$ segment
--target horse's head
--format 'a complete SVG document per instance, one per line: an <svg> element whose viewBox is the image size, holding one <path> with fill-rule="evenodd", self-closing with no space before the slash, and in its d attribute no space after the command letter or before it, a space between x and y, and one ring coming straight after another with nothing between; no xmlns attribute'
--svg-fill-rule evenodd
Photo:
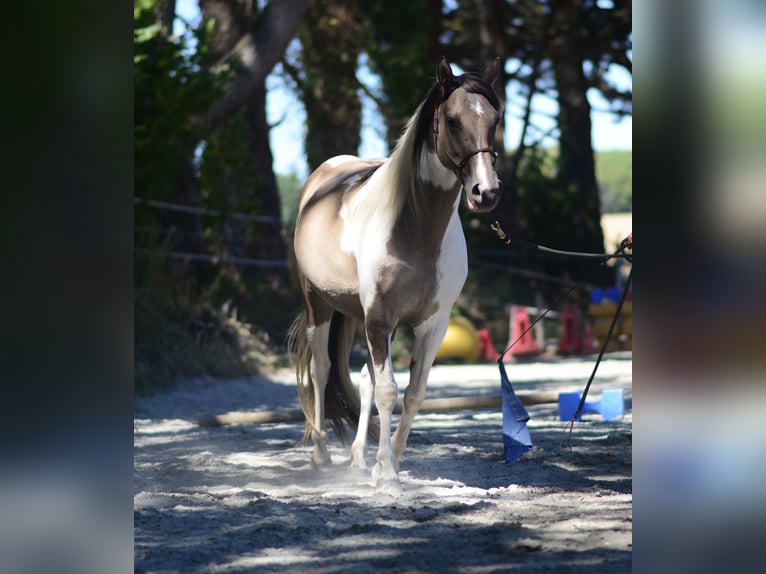
<svg viewBox="0 0 766 574"><path fill-rule="evenodd" d="M491 86L497 76L497 60L488 67L483 77L475 74L464 74L455 78L447 61L443 57L437 68L437 76L442 92L442 98L434 113L434 133L437 154L442 164L454 171L462 183L468 207L473 212L487 212L494 208L501 196L502 186L495 169L496 153L494 149L495 131L500 118L499 101Z"/></svg>

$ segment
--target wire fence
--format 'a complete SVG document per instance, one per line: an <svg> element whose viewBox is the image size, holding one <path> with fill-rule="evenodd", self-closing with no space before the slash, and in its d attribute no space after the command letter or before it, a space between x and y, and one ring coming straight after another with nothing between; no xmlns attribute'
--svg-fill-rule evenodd
<svg viewBox="0 0 766 574"><path fill-rule="evenodd" d="M235 212L228 212L172 203L135 197L133 202L137 205L145 205L153 208L184 213L217 217L224 217L236 220L248 221L252 221L260 223L272 223L281 224L280 219L272 216L251 215Z"/></svg>
<svg viewBox="0 0 766 574"><path fill-rule="evenodd" d="M469 257L469 264L474 267L480 267L507 275L516 276L568 287L576 282L555 276L510 265L507 261L521 255L498 250L484 250L473 253L473 257ZM246 267L265 268L293 268L293 263L287 260L273 259L257 259L238 256L166 251L160 249L134 248L135 254L146 255L161 254L171 259L206 262L213 265L230 264ZM272 216L252 215L236 212L228 212L135 197L133 203L157 209L189 214L268 224L281 224L280 219ZM175 230L174 233L187 236L191 235L209 237L202 232ZM154 230L147 227L137 227L138 231L149 233ZM584 288L591 289L597 286L586 283L580 283ZM491 261L482 257L492 257ZM220 232L212 235L221 236Z"/></svg>
<svg viewBox="0 0 766 574"><path fill-rule="evenodd" d="M166 252L158 250L154 250L137 248L134 253L147 255L160 253L168 258L175 259L180 259L190 261L201 261L208 262L214 265L218 265L226 263L243 266L259 267L282 268L291 267L290 263L286 260L277 260L257 259L229 256L224 256L194 253Z"/></svg>
<svg viewBox="0 0 766 574"><path fill-rule="evenodd" d="M230 264L242 267L271 268L288 268L292 266L288 260L280 259L259 259L229 255L220 255L204 253L194 253L135 247L134 254L147 256L160 255L170 259L207 262L213 265ZM253 215L236 212L229 212L142 198L134 197L134 204L162 210L193 215L201 215L238 221L253 222L263 224L274 224L281 225L280 219L272 216ZM172 231L173 236L194 237L202 239L213 237L225 238L225 234L220 232L208 234L202 232L176 229ZM161 234L162 230L144 226L137 226L135 230L146 235L154 234Z"/></svg>

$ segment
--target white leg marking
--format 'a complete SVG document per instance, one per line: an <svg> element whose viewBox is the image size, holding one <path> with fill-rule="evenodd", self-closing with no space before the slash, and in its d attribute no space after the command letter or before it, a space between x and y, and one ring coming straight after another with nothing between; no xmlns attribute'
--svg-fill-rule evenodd
<svg viewBox="0 0 766 574"><path fill-rule="evenodd" d="M356 436L351 448L352 455L351 468L367 469L366 457L367 449L367 439L374 386L368 364L362 368L359 388L360 394L360 415L358 428Z"/></svg>
<svg viewBox="0 0 766 574"><path fill-rule="evenodd" d="M391 438L391 422L393 410L398 393L398 388L393 375L393 367L390 354L390 341L391 333L386 333L386 355L381 365L373 362L374 394L380 420L380 434L375 466L372 471L372 478L378 491L387 493L397 496L401 493L401 488L395 467ZM372 358L376 356L368 332L368 344Z"/></svg>

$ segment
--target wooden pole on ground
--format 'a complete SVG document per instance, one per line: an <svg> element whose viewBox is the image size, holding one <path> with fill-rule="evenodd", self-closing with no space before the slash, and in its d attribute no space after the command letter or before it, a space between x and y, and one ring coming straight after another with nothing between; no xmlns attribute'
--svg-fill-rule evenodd
<svg viewBox="0 0 766 574"><path fill-rule="evenodd" d="M287 422L297 422L305 419L301 409L286 409L281 410L258 412L238 412L204 416L199 419L200 426L213 428L233 424L253 424L257 425ZM481 395L477 396L455 397L424 400L418 413L433 413L465 410L500 409L502 404L501 395ZM523 404L528 405L551 403L558 402L558 391L530 391L516 393ZM401 405L397 404L394 410L396 414L401 414Z"/></svg>

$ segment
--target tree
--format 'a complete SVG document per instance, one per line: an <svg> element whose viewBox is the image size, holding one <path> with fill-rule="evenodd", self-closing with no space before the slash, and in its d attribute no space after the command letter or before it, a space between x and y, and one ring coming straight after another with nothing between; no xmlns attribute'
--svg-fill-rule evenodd
<svg viewBox="0 0 766 574"><path fill-rule="evenodd" d="M588 83L584 71L586 35L583 30L583 2L579 0L552 0L553 25L549 47L556 87L558 106L559 153L558 164L558 181L564 192L565 210L569 211L571 224L569 236L573 249L586 251L599 252L603 250L603 236L600 225L600 208L591 135L591 109L587 96Z"/></svg>
<svg viewBox="0 0 766 574"><path fill-rule="evenodd" d="M411 0L407 2L388 2L384 0L361 0L365 26L369 38L368 53L372 69L381 76L383 91L382 114L386 124L389 149L393 148L401 133L404 126L424 97L429 87L435 80L435 68L442 54L442 47L439 41L442 19L442 0Z"/></svg>
<svg viewBox="0 0 766 574"><path fill-rule="evenodd" d="M259 90L276 63L282 58L289 43L295 35L311 0L280 0L268 2L258 15L253 25L238 39L233 47L216 67L236 66L243 72L228 85L226 91L209 109L203 120L212 129L230 117L243 106L255 91ZM249 0L229 0L230 3L243 5L250 11L257 10Z"/></svg>
<svg viewBox="0 0 766 574"><path fill-rule="evenodd" d="M630 114L630 92L621 92L607 82L606 73L611 65L620 65L630 71L631 27L631 0L616 0L611 7L602 7L594 0L518 0L514 2L501 2L497 0L462 0L447 14L445 43L453 60L468 64L475 53L487 55L490 50L511 62L512 68L506 79L519 84L527 102L522 103L524 126L532 128L529 114L532 98L537 94L547 94L558 102L557 132L559 143L555 173L550 173L539 157L532 157L522 173L533 180L524 181L516 177L528 148L536 146L540 141L528 141L533 130L525 130L513 154L502 163L504 194L501 204L492 214L512 236L522 232L533 240L575 250L603 251L598 190L591 140L590 107L587 96L588 89L596 88L610 101L615 114ZM556 275L565 272L582 276L583 265L577 262L548 262L545 270ZM532 214L541 208L545 211L545 217L539 218ZM498 86L498 91L504 91L506 86Z"/></svg>
<svg viewBox="0 0 766 574"><path fill-rule="evenodd" d="M257 223L231 218L225 218L219 232L228 253L237 258L284 261L287 253L281 235L281 213L278 189L272 166L273 160L269 140L269 128L265 113L266 99L265 76L251 84L250 97L227 117L209 125L200 167L200 182L204 185L205 199L208 206L227 212L240 212L261 217ZM210 43L205 64L209 67L231 67L235 75L227 89L254 72L247 69L232 55L244 38L256 33L266 15L248 3L231 0L200 0L203 21L212 23ZM277 266L262 268L259 278L284 283L287 279L286 268ZM214 106L224 99L225 94Z"/></svg>
<svg viewBox="0 0 766 574"><path fill-rule="evenodd" d="M182 41L167 35L171 0L136 0L136 132L137 194L148 199L159 199L192 207L210 207L227 211L235 210L270 217L274 224L270 228L263 224L247 227L238 221L227 220L223 229L226 249L232 255L285 260L285 246L281 235L279 198L273 173L265 111L265 79L296 33L309 0L285 0L267 3L261 8L246 0L200 0L203 16L201 25L195 30L196 48L190 51ZM199 213L163 212L160 217L163 236L173 238L172 249L186 253L205 254L211 246ZM192 275L207 283L214 278L208 263L192 263L188 264Z"/></svg>
<svg viewBox="0 0 766 574"><path fill-rule="evenodd" d="M603 9L593 0L551 0L550 5L553 21L548 47L556 89L558 105L559 152L557 181L563 193L562 210L571 224L566 235L574 250L601 252L604 246L602 230L600 224L601 212L591 136L591 109L587 95L588 88L597 87L614 101L629 98L629 94L621 94L606 85L604 74L609 64L616 62L630 69L630 61L626 53L630 48L630 2L617 2L612 10ZM585 271L591 267L584 263L571 262L564 267L583 278Z"/></svg>
<svg viewBox="0 0 766 574"><path fill-rule="evenodd" d="M499 205L491 212L491 218L499 223L508 234L515 237L520 230L518 179L519 164L527 147L533 97L541 92L538 83L544 58L544 49L550 24L545 7L538 2L523 1L510 3L503 0L468 0L458 3L445 16L444 50L450 59L465 69L476 68L478 54L484 62L499 57L499 75L495 87L505 110L507 88L510 82L518 83L526 100L523 104L523 127L521 137L515 150L511 154L506 150L504 117L497 129L495 145L498 152L497 168L503 185L503 192ZM474 241L488 243L497 241L494 232L478 233L472 230ZM474 215L464 219L472 229L483 229Z"/></svg>
<svg viewBox="0 0 766 574"><path fill-rule="evenodd" d="M194 42L171 35L174 0L135 0L135 115L135 191L138 198L164 204L164 210L147 209L148 201L138 202L136 211L135 366L137 389L146 388L175 377L201 374L248 375L266 344L252 333L251 327L237 320L235 308L257 311L259 328L286 329L288 320L276 302L285 292L277 289L288 277L285 268L276 273L269 267L242 280L233 264L211 265L207 254L244 256L259 259L286 259L280 219L280 206L273 173L265 110L265 79L296 32L309 0L285 0L255 3L245 0L201 0L202 18L199 27L186 26ZM234 217L210 218L211 208L226 213L239 211L264 218L253 224Z"/></svg>
<svg viewBox="0 0 766 574"><path fill-rule="evenodd" d="M212 72L203 65L204 51L207 41L206 29L201 27L193 32L200 50L187 54L183 40L171 36L168 18L170 2L159 3L155 0L137 0L134 11L135 27L134 78L135 96L134 113L135 193L140 198L196 206L199 201L193 156L195 147L204 136L204 131L191 118L204 113L221 93L224 79L222 74ZM199 216L169 211L155 211L137 210L135 220L137 246L151 248L164 243L169 249L186 253L206 253L208 249ZM195 275L210 280L209 265L191 262L188 269Z"/></svg>
<svg viewBox="0 0 766 574"><path fill-rule="evenodd" d="M361 131L361 101L359 95L359 83L356 76L357 65L362 46L362 29L358 13L358 2L351 0L315 0L309 10L299 33L302 48L300 57L301 71L295 66L288 66L297 85L305 106L307 119L306 144L306 154L309 167L313 170L330 157L343 154L356 154L359 148Z"/></svg>

